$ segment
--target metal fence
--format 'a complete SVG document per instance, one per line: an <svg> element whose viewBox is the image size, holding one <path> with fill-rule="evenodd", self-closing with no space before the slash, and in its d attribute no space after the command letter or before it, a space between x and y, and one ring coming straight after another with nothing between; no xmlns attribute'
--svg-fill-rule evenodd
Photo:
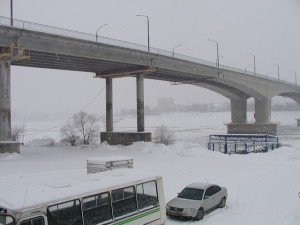
<svg viewBox="0 0 300 225"><path fill-rule="evenodd" d="M57 27L30 22L17 19L10 20L11 18L0 16L0 25L13 27L21 29L34 31L57 35L66 37L75 38L81 40L91 41L104 44L115 46L147 52L148 52L148 46L138 44L119 40L100 36L98 36L96 41L96 35L71 30ZM216 67L216 63L181 54L176 53L156 48L150 47L150 53L165 56L171 57L187 61L201 64L212 67ZM267 79L284 83L295 86L295 84L290 82L269 77L266 77L266 75L259 74L247 71L249 76L250 75ZM246 75L244 70L237 68L232 67L223 65L219 65L220 70L225 70L240 73ZM10 23L13 22L13 25Z"/></svg>

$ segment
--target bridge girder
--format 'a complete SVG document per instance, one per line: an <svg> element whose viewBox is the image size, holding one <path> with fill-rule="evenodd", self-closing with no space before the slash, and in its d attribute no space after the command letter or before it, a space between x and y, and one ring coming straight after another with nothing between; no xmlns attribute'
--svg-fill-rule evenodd
<svg viewBox="0 0 300 225"><path fill-rule="evenodd" d="M278 95L289 97L293 99L299 99L294 95L285 93L300 93L300 87L296 87L289 84L280 82L274 79L269 79L264 76L255 76L247 75L237 71L233 67L232 70L226 69L216 68L214 64L205 63L201 65L201 60L198 61L188 57L176 58L157 53L150 53L140 50L127 47L114 46L110 43L102 43L53 34L34 31L21 28L0 25L0 46L11 46L20 47L25 50L30 52L30 59L21 61L12 62L12 65L45 68L91 72L98 74L109 71L119 71L119 73L135 70L147 66L154 66L157 70L146 75L145 78L169 81L174 82L188 82L197 86L206 88L216 92L230 99L245 98L253 97L258 99L269 98Z"/></svg>

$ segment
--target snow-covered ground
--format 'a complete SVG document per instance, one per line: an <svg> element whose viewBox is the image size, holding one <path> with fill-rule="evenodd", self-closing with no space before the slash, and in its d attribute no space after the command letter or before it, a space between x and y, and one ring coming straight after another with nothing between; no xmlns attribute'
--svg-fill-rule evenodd
<svg viewBox="0 0 300 225"><path fill-rule="evenodd" d="M130 146L111 146L103 144L87 148L53 146L55 147L21 146L21 155L11 154L0 154L0 190L2 182L8 179L15 179L19 177L48 174L52 175L66 173L76 170L86 171L86 165L87 159L92 157L125 155L134 157L134 167L140 170L155 172L163 176L166 201L174 197L183 187L192 182L198 181L216 183L228 188L228 198L226 208L218 209L207 215L200 222L185 221L167 218L167 224L171 225L180 224L192 224L235 225L295 225L300 224L300 200L297 195L300 190L300 127L296 126L295 118L299 118L299 112L272 112L272 121L280 122L278 130L280 141L284 146L271 152L243 155L225 155L217 152L207 151L206 146L209 134L218 134L227 132L224 123L230 122L230 113L190 113L186 114L178 113L146 117L146 129L151 132L158 126L165 124L175 131L177 142L173 145L167 146L150 143L136 143ZM135 130L136 118L119 118L115 125L115 130Z"/></svg>

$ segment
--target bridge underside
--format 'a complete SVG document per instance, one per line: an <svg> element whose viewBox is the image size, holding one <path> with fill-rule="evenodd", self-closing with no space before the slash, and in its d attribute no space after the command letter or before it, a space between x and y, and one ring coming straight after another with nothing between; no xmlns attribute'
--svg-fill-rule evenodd
<svg viewBox="0 0 300 225"><path fill-rule="evenodd" d="M144 113L143 78L149 79L167 81L174 85L185 84L190 84L209 89L231 99L232 108L231 113L232 124L228 126L228 133L255 133L262 127L259 125L253 125L251 130L247 124L247 129L241 125L246 123L247 103L247 99L251 97L244 92L227 84L219 82L215 77L208 77L204 75L184 73L177 71L172 71L153 67L155 66L145 66L90 58L42 52L38 51L31 51L27 53L31 56L25 60L12 61L10 65L42 68L89 72L95 73L95 78L102 78L106 79L106 131L101 136L101 141L106 141L111 144L127 144L134 141L134 137L138 137L136 141L141 140L147 140L151 139L151 134L145 133L148 138L140 138L140 134L144 133ZM113 111L112 88L112 78L129 77L136 77L137 81L137 125L138 135L131 134L127 141L120 143L120 134L113 131ZM265 132L275 134L274 129L270 132ZM120 133L125 137L127 134Z"/></svg>

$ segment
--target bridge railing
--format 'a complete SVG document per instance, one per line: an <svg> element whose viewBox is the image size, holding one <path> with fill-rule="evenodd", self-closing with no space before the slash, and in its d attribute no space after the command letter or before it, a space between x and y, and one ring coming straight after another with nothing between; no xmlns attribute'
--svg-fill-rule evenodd
<svg viewBox="0 0 300 225"><path fill-rule="evenodd" d="M144 45L114 39L101 36L96 37L96 35L71 30L62 28L25 21L17 19L13 19L11 22L11 18L0 16L0 25L11 26L16 28L34 31L46 33L56 35L84 40L96 42L104 44L126 48L137 50L145 52L148 52L148 47ZM176 53L169 51L156 48L150 46L150 53L171 57L187 61L201 64L206 65L212 67L216 67L216 63L185 55ZM293 83L277 79L270 77L266 77L265 75L259 74L248 71L247 75L251 75L276 81L285 83L291 85L296 85ZM238 68L222 65L220 64L219 68L222 70L226 70L240 73L245 74L244 70ZM13 22L13 25L10 23Z"/></svg>

